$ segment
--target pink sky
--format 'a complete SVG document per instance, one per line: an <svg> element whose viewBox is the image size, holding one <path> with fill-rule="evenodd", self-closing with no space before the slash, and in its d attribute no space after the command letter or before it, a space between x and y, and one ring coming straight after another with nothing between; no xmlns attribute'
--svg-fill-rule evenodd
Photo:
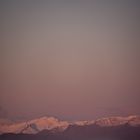
<svg viewBox="0 0 140 140"><path fill-rule="evenodd" d="M96 2L90 3L86 2L82 3L64 3L54 2L46 3L27 2L7 1L2 3L3 7L2 10L3 18L2 43L1 47L3 52L2 57L2 76L1 81L3 87L0 92L0 107L8 114L4 116L1 112L1 117L20 118L32 118L45 115L54 116L64 119L90 119L104 116L117 115L139 114L140 110L139 106L140 100L140 78L139 73L140 69L139 58L140 51L139 47L140 43L139 35L140 31L139 24L139 14L138 6L135 2L127 3L123 3L119 2L115 3L100 3Z"/></svg>

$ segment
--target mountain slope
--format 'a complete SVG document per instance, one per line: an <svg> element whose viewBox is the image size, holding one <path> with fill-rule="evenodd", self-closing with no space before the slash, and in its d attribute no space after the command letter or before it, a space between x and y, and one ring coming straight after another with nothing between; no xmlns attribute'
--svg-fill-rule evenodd
<svg viewBox="0 0 140 140"><path fill-rule="evenodd" d="M57 119L53 117L42 117L42 118L31 120L26 122L14 123L10 125L5 125L7 124L2 125L1 123L0 127L0 131L1 135L3 133L14 133L18 134L19 133L34 134L39 132L45 129L50 130L56 128L60 128L62 130L68 127L69 123L68 125L68 122L64 121L60 121Z"/></svg>
<svg viewBox="0 0 140 140"><path fill-rule="evenodd" d="M128 124L116 126L102 127L98 125L94 124L92 124L90 125L81 126L77 125L72 125L68 126L68 128L63 131L58 131L44 130L36 134L4 134L0 136L0 140L140 140L140 126L131 126Z"/></svg>
<svg viewBox="0 0 140 140"><path fill-rule="evenodd" d="M21 134L39 134L45 131L46 132L47 130L47 134L57 134L58 131L59 135L61 132L65 132L65 133L72 127L77 128L84 128L94 126L96 126L96 131L97 129L97 128L101 128L105 129L107 128L116 127L114 128L125 126L135 128L140 126L140 116L130 116L126 117L113 117L103 118L95 120L89 121L77 121L73 122L61 121L53 117L44 117L37 119L32 120L25 122L15 123L9 124L1 123L0 126L0 134L8 133Z"/></svg>

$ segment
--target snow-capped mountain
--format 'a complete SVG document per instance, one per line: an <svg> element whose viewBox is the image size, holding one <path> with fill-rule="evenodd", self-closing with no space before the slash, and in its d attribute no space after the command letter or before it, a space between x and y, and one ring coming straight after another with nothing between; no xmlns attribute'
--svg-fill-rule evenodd
<svg viewBox="0 0 140 140"><path fill-rule="evenodd" d="M57 129L57 131L62 131L66 130L69 126L86 126L95 125L101 127L119 126L127 124L131 126L140 126L140 116L130 116L126 117L113 117L103 118L95 120L89 121L77 121L73 122L61 121L56 118L52 117L43 117L36 119L30 120L30 121L14 123L5 123L2 121L0 121L0 134L7 133L14 133L19 134L17 133L32 134L36 134L44 130L52 130ZM9 122L11 121L6 121Z"/></svg>
<svg viewBox="0 0 140 140"><path fill-rule="evenodd" d="M135 114L135 116L121 117L111 117L99 119L98 118L95 122L95 124L101 126L107 126L105 127L110 126L115 126L127 124L132 125L130 126L140 125L140 116L136 116Z"/></svg>
<svg viewBox="0 0 140 140"><path fill-rule="evenodd" d="M45 129L46 130L51 130L55 128L59 128L57 129L63 130L67 128L69 124L68 122L64 121L60 121L57 119L53 117L42 117L38 119L29 120L31 121L17 123L9 124L3 124L1 123L0 127L0 131L1 135L3 133L21 133L34 134L39 132Z"/></svg>

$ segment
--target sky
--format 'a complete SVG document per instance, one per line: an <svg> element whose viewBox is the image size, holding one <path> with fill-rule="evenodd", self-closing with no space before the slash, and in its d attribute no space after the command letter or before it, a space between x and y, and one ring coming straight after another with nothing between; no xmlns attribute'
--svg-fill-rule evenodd
<svg viewBox="0 0 140 140"><path fill-rule="evenodd" d="M140 114L140 27L140 2L136 0L63 0L0 0L1 10L1 21L0 25L1 31L1 41L0 48L1 56L0 66L1 64L0 79L1 86L0 91L0 117L15 119L29 119L44 116L54 116L66 120L89 120L101 117L110 116L122 116L134 114Z"/></svg>

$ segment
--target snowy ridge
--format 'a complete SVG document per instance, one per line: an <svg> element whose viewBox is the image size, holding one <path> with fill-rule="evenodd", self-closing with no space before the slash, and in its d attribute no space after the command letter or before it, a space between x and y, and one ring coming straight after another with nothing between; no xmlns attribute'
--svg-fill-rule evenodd
<svg viewBox="0 0 140 140"><path fill-rule="evenodd" d="M80 126L91 125L95 123L95 121L93 120L91 121L76 121L71 124L72 125L76 125Z"/></svg>
<svg viewBox="0 0 140 140"><path fill-rule="evenodd" d="M61 121L56 118L52 117L43 117L36 119L31 120L26 122L10 123L11 124L4 122L0 122L0 134L7 133L22 133L31 134L35 134L43 130L52 130L56 129L60 131L64 131L66 129L71 125L83 126L88 125L97 125L101 127L117 126L121 125L128 124L132 126L136 126L140 125L140 116L138 116L134 115L136 116L120 117L113 117L103 118L95 120L89 121L77 121L73 122Z"/></svg>
<svg viewBox="0 0 140 140"><path fill-rule="evenodd" d="M41 118L32 120L25 122L17 123L9 125L0 125L0 131L1 135L3 133L21 133L34 134L39 132L45 129L47 130L51 130L57 128L62 130L62 131L68 127L69 123L65 121L60 121L57 119L53 117L43 117Z"/></svg>
<svg viewBox="0 0 140 140"><path fill-rule="evenodd" d="M130 126L140 125L140 116L130 116L126 117L111 117L99 119L95 121L95 124L101 126L115 126L127 124L132 125Z"/></svg>

